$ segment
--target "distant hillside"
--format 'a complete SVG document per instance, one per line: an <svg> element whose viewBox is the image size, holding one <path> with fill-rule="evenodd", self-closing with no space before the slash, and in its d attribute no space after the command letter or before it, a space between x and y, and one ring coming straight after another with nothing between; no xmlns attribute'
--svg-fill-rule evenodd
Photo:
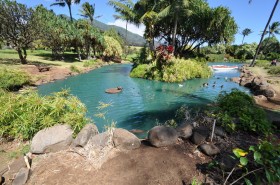
<svg viewBox="0 0 280 185"><path fill-rule="evenodd" d="M127 34L127 36L128 44L132 46L144 46L146 42L146 40L144 38L137 34L131 33L133 32L128 31ZM102 30L107 30L111 28L115 29L123 38L125 41L126 29L123 28L118 26L112 25L108 25L99 21L95 20L94 21L94 25Z"/></svg>

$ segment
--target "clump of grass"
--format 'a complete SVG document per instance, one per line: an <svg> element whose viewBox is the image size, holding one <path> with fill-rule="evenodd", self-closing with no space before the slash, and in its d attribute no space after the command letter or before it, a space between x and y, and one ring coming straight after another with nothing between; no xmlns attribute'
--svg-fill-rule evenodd
<svg viewBox="0 0 280 185"><path fill-rule="evenodd" d="M36 91L25 92L24 94L17 94L6 92L2 90L0 92L0 137L9 138L16 138L20 139L25 140L31 139L38 131L44 128L50 127L57 124L69 124L74 131L75 134L79 132L85 124L91 122L86 116L86 109L85 105L80 102L77 98L69 94L67 90L62 91L49 96L40 97Z"/></svg>
<svg viewBox="0 0 280 185"><path fill-rule="evenodd" d="M280 75L280 66L274 66L272 67L268 70L269 75L270 74L275 75Z"/></svg>
<svg viewBox="0 0 280 185"><path fill-rule="evenodd" d="M72 72L81 73L80 69L77 67L73 65L72 66L71 64L70 69Z"/></svg>
<svg viewBox="0 0 280 185"><path fill-rule="evenodd" d="M97 61L95 60L91 60L83 62L83 67L94 67L97 63Z"/></svg>
<svg viewBox="0 0 280 185"><path fill-rule="evenodd" d="M4 68L0 68L0 89L4 89L6 90L13 91L17 90L23 86L24 85L26 85L30 83L30 77L24 72L19 70L13 69Z"/></svg>

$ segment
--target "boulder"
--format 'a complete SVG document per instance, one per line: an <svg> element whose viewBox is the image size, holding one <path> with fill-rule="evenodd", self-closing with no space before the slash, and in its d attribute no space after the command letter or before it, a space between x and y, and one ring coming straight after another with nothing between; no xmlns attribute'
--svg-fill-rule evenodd
<svg viewBox="0 0 280 185"><path fill-rule="evenodd" d="M176 128L177 132L178 132L178 136L184 139L188 139L190 136L191 138L193 127L192 125L188 123L185 123Z"/></svg>
<svg viewBox="0 0 280 185"><path fill-rule="evenodd" d="M204 142L205 142L210 133L210 130L206 127L199 127L195 129L194 128L191 140L194 144L199 145Z"/></svg>
<svg viewBox="0 0 280 185"><path fill-rule="evenodd" d="M136 149L140 147L141 143L139 139L135 135L128 131L124 129L119 128L115 130L113 136L113 142L115 147L119 149L130 150Z"/></svg>
<svg viewBox="0 0 280 185"><path fill-rule="evenodd" d="M174 128L163 126L155 126L149 131L148 135L148 139L150 143L154 146L159 147L164 147L166 146L175 144L177 142L178 136L177 132Z"/></svg>
<svg viewBox="0 0 280 185"><path fill-rule="evenodd" d="M220 126L216 126L214 132L215 135L223 137L227 137L225 136L227 135L225 130L221 127Z"/></svg>
<svg viewBox="0 0 280 185"><path fill-rule="evenodd" d="M25 168L27 167L23 156L22 156L20 157L15 160L10 164L9 165L8 171L3 175L6 180L11 179L13 179L16 173L17 174L21 168Z"/></svg>
<svg viewBox="0 0 280 185"><path fill-rule="evenodd" d="M21 168L17 174L15 178L12 183L12 185L24 185L27 181L29 177L30 170L27 168Z"/></svg>
<svg viewBox="0 0 280 185"><path fill-rule="evenodd" d="M99 148L105 147L110 142L110 138L111 136L109 132L107 130L106 132L100 133L90 138L88 142L87 141L87 145L93 146Z"/></svg>
<svg viewBox="0 0 280 185"><path fill-rule="evenodd" d="M55 126L48 128L46 128L38 132L33 138L31 144L31 152L34 153L38 154L43 153L55 152L66 149L69 147L72 141L72 134L73 132L69 125L55 125Z"/></svg>
<svg viewBox="0 0 280 185"><path fill-rule="evenodd" d="M97 129L96 125L92 124L86 124L83 129L79 132L77 136L73 142L73 144L75 147L80 146L82 147L85 146L90 138L98 134L99 133L98 131L98 127Z"/></svg>
<svg viewBox="0 0 280 185"><path fill-rule="evenodd" d="M201 144L199 147L200 150L205 154L209 156L215 155L219 153L220 152L219 148L218 148L213 144Z"/></svg>

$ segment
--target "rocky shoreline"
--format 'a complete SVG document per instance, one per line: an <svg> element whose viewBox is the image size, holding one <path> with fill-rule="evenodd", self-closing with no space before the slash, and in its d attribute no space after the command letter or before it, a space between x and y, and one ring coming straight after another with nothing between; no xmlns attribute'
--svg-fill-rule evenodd
<svg viewBox="0 0 280 185"><path fill-rule="evenodd" d="M243 66L241 69L241 73L240 77L235 77L231 79L232 81L237 83L242 86L249 88L254 95L255 102L260 106L266 109L279 111L280 109L280 92L272 86L274 85L269 83L267 79L261 76L259 76L255 74L250 70L248 66Z"/></svg>

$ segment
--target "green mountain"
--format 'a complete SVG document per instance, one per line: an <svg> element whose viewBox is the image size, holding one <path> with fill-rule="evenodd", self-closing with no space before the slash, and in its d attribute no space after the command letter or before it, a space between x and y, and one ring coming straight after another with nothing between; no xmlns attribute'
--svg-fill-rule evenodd
<svg viewBox="0 0 280 185"><path fill-rule="evenodd" d="M127 36L128 44L131 46L144 46L146 42L146 40L141 36L137 34L135 34L129 31L127 31ZM123 28L118 26L112 25L108 25L99 21L95 20L94 21L94 26L98 27L100 29L105 31L112 28L116 30L122 37L125 41L126 29Z"/></svg>

